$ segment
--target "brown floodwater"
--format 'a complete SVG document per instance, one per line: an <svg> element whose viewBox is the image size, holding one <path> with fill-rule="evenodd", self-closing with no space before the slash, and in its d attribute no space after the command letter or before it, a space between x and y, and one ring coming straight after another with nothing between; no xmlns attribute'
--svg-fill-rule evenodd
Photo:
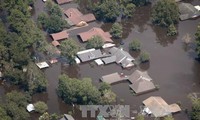
<svg viewBox="0 0 200 120"><path fill-rule="evenodd" d="M194 45L190 44L186 46L183 42L183 37L187 34L191 35L191 40L194 41L194 35L196 31L198 23L200 22L200 18L184 21L180 21L178 25L176 26L178 30L178 35L174 37L170 37L166 36L166 30L157 26L152 25L150 19L151 5L137 8L133 18L126 20L118 20L123 26L123 38L120 40L115 40L115 43L119 46L120 41L124 40L123 41L125 44L121 46L128 51L128 45L133 39L138 38L141 42L142 50L147 51L150 55L150 62L143 64L137 66L131 69L122 69L119 65L115 64L111 64L103 66L98 66L93 62L84 63L79 65L75 65L69 66L64 64L58 63L53 65L49 68L44 70L44 72L48 80L49 84L46 93L37 94L33 96L33 102L41 100L47 103L49 109L48 110L49 113L54 113L63 114L72 111L74 116L76 120L84 120L81 116L80 110L79 112L76 107L74 108L70 105L66 105L56 94L56 88L58 85L58 76L63 73L67 74L71 77L81 78L86 77L91 77L94 85L98 86L100 82L99 79L103 75L109 74L115 72L130 74L137 69L143 70L147 70L149 74L153 79L154 83L159 86L159 90L137 96L134 96L131 92L128 82L124 82L117 84L112 85L112 89L117 95L117 100L116 104L120 103L122 99L124 100L123 104L130 105L131 107L131 115L134 116L136 115L135 111L140 112L140 108L142 101L151 96L160 96L167 101L166 102L170 104L179 102L183 111L174 115L175 120L189 120L188 116L184 111L184 109L191 109L191 103L188 94L193 93L198 93L200 90L200 63L195 60L196 55L194 51ZM92 22L86 27L79 29L69 31L70 36L76 40L79 45L84 46L86 43L81 43L79 39L76 35L81 32L91 29L93 27L101 27L104 31L109 31L112 25L111 23L104 24L101 22ZM35 8L33 12L33 19L36 20L38 14L44 10L44 3L40 0L36 0L35 4ZM78 5L74 3L70 3L72 4L61 5L62 9L66 9L70 7L78 7ZM4 93L11 90L6 87L0 86L0 95L6 94ZM195 5L200 4L199 0L188 1ZM80 7L81 11L87 12L84 8L84 2L82 2ZM137 60L139 53L130 52ZM31 114L33 120L37 119L39 115L35 114ZM94 120L88 118L87 120Z"/></svg>

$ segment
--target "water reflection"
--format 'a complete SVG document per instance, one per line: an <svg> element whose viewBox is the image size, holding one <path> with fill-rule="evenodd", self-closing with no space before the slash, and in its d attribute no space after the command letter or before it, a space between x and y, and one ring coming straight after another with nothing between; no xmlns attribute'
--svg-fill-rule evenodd
<svg viewBox="0 0 200 120"><path fill-rule="evenodd" d="M177 36L167 36L167 28L164 28L159 26L151 25L151 26L153 30L156 34L156 38L157 36L156 40L158 43L164 47L168 46L168 44L173 44L173 43L177 38Z"/></svg>

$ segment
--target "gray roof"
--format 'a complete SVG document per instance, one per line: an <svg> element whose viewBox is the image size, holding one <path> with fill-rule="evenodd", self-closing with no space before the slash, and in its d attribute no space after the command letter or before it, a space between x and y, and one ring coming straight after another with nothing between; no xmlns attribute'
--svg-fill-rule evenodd
<svg viewBox="0 0 200 120"><path fill-rule="evenodd" d="M128 78L127 76L122 76L118 73L114 73L110 74L107 75L103 76L102 75L101 81L105 82L109 84L111 84L125 80L129 79Z"/></svg>
<svg viewBox="0 0 200 120"><path fill-rule="evenodd" d="M116 56L109 56L111 57L102 58L102 61L106 64L112 63L116 61Z"/></svg>
<svg viewBox="0 0 200 120"><path fill-rule="evenodd" d="M112 56L116 56L116 63L119 63L117 64L121 63L122 64L122 68L123 66L124 68L128 66L126 65L135 65L131 62L134 60L135 60L129 53L121 49L114 47L110 49L109 52Z"/></svg>
<svg viewBox="0 0 200 120"><path fill-rule="evenodd" d="M147 72L142 72L138 70L137 70L129 76L129 81L133 84L129 85L131 89L133 89L136 94L138 94L153 90L157 89L156 88L152 81L150 80L152 80L150 76L149 76Z"/></svg>
<svg viewBox="0 0 200 120"><path fill-rule="evenodd" d="M75 120L72 116L68 114L64 114L64 117L59 120Z"/></svg>
<svg viewBox="0 0 200 120"><path fill-rule="evenodd" d="M163 117L172 113L178 112L182 110L181 109L177 104L174 104L168 105L161 97L157 96L153 96L151 97L150 97L147 99L143 101L143 103L148 109L149 107L149 109L155 117Z"/></svg>
<svg viewBox="0 0 200 120"><path fill-rule="evenodd" d="M133 64L132 60L127 59L123 59L121 62L122 67L125 68L129 67L134 66L134 62Z"/></svg>
<svg viewBox="0 0 200 120"><path fill-rule="evenodd" d="M188 3L180 3L179 6L179 10L180 14L179 18L182 20L184 20L199 16L200 15L200 11L197 10L192 4Z"/></svg>
<svg viewBox="0 0 200 120"><path fill-rule="evenodd" d="M146 80L149 81L153 80L152 79L148 74L146 71L141 71L137 70L135 71L129 76L129 80L133 83L135 82L141 77Z"/></svg>
<svg viewBox="0 0 200 120"><path fill-rule="evenodd" d="M79 57L81 61L84 62L85 62L96 59L103 57L104 57L104 56L99 48L98 50L90 51L84 53L78 54L77 53L78 59Z"/></svg>

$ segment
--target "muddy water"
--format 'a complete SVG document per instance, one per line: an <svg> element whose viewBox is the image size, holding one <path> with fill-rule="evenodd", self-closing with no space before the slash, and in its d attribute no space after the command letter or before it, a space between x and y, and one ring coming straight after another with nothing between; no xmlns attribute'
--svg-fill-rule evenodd
<svg viewBox="0 0 200 120"><path fill-rule="evenodd" d="M160 88L160 90L137 96L134 96L131 92L129 88L129 83L125 82L118 84L112 85L112 89L117 95L118 100L117 103L119 103L120 99L124 100L124 104L131 105L131 110L140 111L139 107L143 100L151 96L160 96L164 98L169 104L177 102L180 102L182 109L190 109L191 104L188 98L188 94L194 92L200 92L200 64L194 60L195 56L193 49L193 45L191 44L187 46L184 45L182 39L186 34L189 34L193 41L197 25L200 21L200 18L197 19L180 22L177 26L179 33L176 37L166 37L166 30L156 26L153 26L150 21L150 15L151 5L139 8L136 12L133 19L119 21L122 23L124 32L122 41L123 40L125 44L121 46L126 50L128 50L128 45L132 39L137 38L141 40L142 50L149 52L151 59L149 63L143 64L138 66L131 69L125 70L116 64L112 64L103 66L98 66L93 62L70 66L65 65L61 65L60 63L54 65L44 71L49 82L48 88L46 93L39 94L33 95L33 102L39 100L45 101L48 105L50 113L57 113L61 114L66 113L69 111L74 111L73 117L74 116L76 120L83 120L80 116L80 112L70 106L72 105L67 105L58 98L56 94L56 88L58 84L58 77L62 72L72 77L80 78L85 77L91 77L94 85L99 86L99 78L103 75L109 74L115 72L130 74L136 69L147 70L154 81ZM93 27L100 27L106 31L110 30L111 24L105 24L98 22L94 22L89 24L89 26L80 29L74 30L69 32L72 38L76 39L77 43L84 47L84 44L80 42L76 35L81 32L88 30ZM33 19L36 20L38 14L44 10L44 3L40 0L36 0L35 6L35 10L33 15ZM176 120L188 120L187 115L182 110L182 112L174 115ZM75 3L60 6L64 9L71 7L76 7L76 4ZM5 94L3 93L9 90L4 87L0 86L0 94ZM191 4L200 4L199 0L193 0ZM138 53L130 52L137 60ZM34 114L32 120L36 119L39 115ZM116 40L117 46L121 40ZM84 8L82 2L80 9ZM133 116L136 114L132 114ZM82 11L86 12L85 10Z"/></svg>

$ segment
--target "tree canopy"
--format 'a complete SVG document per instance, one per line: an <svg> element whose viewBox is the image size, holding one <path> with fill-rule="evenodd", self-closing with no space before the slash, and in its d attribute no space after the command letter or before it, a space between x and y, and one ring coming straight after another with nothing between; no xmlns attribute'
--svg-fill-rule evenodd
<svg viewBox="0 0 200 120"><path fill-rule="evenodd" d="M122 25L116 22L116 23L113 24L111 29L110 32L113 38L122 38L123 28L122 30Z"/></svg>
<svg viewBox="0 0 200 120"><path fill-rule="evenodd" d="M70 103L85 104L98 104L99 102L100 94L98 90L95 86L92 85L91 80L92 79L86 78L85 78L81 80L74 78L70 78L66 75L61 75L59 78L59 85L57 91L58 89L58 94L64 101L64 102L68 103L72 104Z"/></svg>
<svg viewBox="0 0 200 120"><path fill-rule="evenodd" d="M155 24L166 27L171 26L169 25L174 24L178 23L179 17L179 9L177 3L176 4L175 0L160 0L153 6L152 15L152 22Z"/></svg>
<svg viewBox="0 0 200 120"><path fill-rule="evenodd" d="M34 104L35 111L41 114L45 113L47 111L48 107L49 106L45 105L47 104L42 101L39 101Z"/></svg>
<svg viewBox="0 0 200 120"><path fill-rule="evenodd" d="M69 26L67 22L67 21L62 18L62 12L59 6L53 2L49 0L45 3L45 6L47 13L45 13L43 12L38 15L38 23L43 26L44 29L49 33L54 33L62 31L63 29Z"/></svg>
<svg viewBox="0 0 200 120"><path fill-rule="evenodd" d="M30 101L30 97L25 95L21 93L16 91L12 91L12 92L6 94L5 109L7 113L12 119L17 120L26 120L30 117L28 112L27 112L25 108L27 107L25 106L29 103L27 102Z"/></svg>
<svg viewBox="0 0 200 120"><path fill-rule="evenodd" d="M86 47L87 49L94 48L98 49L102 47L104 43L103 42L102 38L99 36L93 36L92 38L88 40Z"/></svg>
<svg viewBox="0 0 200 120"><path fill-rule="evenodd" d="M197 31L195 35L196 39L196 52L198 56L199 59L200 57L200 25L198 25Z"/></svg>
<svg viewBox="0 0 200 120"><path fill-rule="evenodd" d="M129 49L133 51L139 51L141 49L141 45L139 40L138 39L134 39L129 45Z"/></svg>
<svg viewBox="0 0 200 120"><path fill-rule="evenodd" d="M66 57L67 57L70 63L72 62L73 64L74 60L74 59L76 55L80 48L79 47L75 41L76 40L74 40L71 38L67 39L69 40L64 40L61 45L60 47L61 51L61 54Z"/></svg>

